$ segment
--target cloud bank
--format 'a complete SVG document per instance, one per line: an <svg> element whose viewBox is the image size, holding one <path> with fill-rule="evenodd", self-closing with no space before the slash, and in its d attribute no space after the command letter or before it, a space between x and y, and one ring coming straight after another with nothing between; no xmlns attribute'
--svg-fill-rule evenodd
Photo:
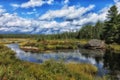
<svg viewBox="0 0 120 80"><path fill-rule="evenodd" d="M23 3L19 5L20 4L10 4L14 7L26 8L35 7L39 7L45 4L47 4L51 5L54 1L55 0L44 0L46 1L40 0L30 0L30 1Z"/></svg>
<svg viewBox="0 0 120 80"><path fill-rule="evenodd" d="M50 10L46 12L40 16L36 19L32 19L20 17L17 13L11 13L7 12L7 10L2 7L4 6L0 6L0 33L22 33L39 34L44 34L59 33L67 31L74 31L78 30L84 25L90 23L94 24L95 23L98 21L102 21L106 20L107 11L109 10L110 6L105 7L102 9L96 12L92 12L96 6L92 4L86 7L85 7L78 5L68 6L69 0L64 0L64 6L62 8L55 10ZM21 5L16 4L12 4L12 6L21 8L25 8L41 6L45 4L49 4L49 5L53 4L54 0L30 0L30 1L20 4ZM118 0L113 1L116 3L117 7L118 7L120 7L120 3L120 1ZM36 11L35 8L33 12L27 12L26 14L30 15L35 13L36 15ZM119 8L119 12L120 10L120 8ZM63 21L58 21L61 20ZM59 20L56 20L57 19Z"/></svg>

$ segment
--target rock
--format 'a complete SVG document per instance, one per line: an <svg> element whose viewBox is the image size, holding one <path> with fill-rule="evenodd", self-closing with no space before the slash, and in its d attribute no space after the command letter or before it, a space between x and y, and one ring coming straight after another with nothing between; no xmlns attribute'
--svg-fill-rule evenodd
<svg viewBox="0 0 120 80"><path fill-rule="evenodd" d="M95 39L93 39L89 41L85 46L85 48L90 49L105 49L105 42L101 40Z"/></svg>

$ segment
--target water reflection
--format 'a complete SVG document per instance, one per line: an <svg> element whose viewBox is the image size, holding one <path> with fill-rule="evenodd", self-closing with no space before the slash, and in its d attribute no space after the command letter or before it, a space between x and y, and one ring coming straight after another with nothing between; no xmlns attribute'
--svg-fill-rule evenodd
<svg viewBox="0 0 120 80"><path fill-rule="evenodd" d="M107 70L103 68L104 63L103 62L103 54L101 51L100 54L92 51L83 50L83 49L78 50L74 50L73 52L73 50L61 51L49 53L42 53L38 54L38 53L25 52L19 48L18 44L11 44L7 46L12 49L12 50L16 52L16 57L20 58L19 59L32 62L41 63L47 60L52 59L56 60L57 61L62 60L67 63L69 62L84 63L89 63L96 66L98 69L98 75L101 76L105 75L107 72Z"/></svg>
<svg viewBox="0 0 120 80"><path fill-rule="evenodd" d="M116 53L110 50L107 50L106 53L103 58L104 58L104 67L109 70L110 70L110 73L109 74L113 76L110 76L114 79L119 79L120 80L120 53Z"/></svg>

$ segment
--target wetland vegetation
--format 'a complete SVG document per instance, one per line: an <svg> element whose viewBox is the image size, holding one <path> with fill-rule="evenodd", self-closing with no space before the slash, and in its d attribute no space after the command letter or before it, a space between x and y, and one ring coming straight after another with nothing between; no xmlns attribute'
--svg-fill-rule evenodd
<svg viewBox="0 0 120 80"><path fill-rule="evenodd" d="M86 80L92 80L96 78L95 76L97 72L97 68L95 66L88 64L84 64L84 63L79 64L71 63L65 64L62 62L56 62L52 60L46 61L42 64L38 64L29 62L23 61L20 60L15 57L15 52L14 52L5 46L1 45L0 46L0 53L1 51L0 56L0 79L3 80L39 80L37 79L42 80L47 80L45 79L54 80L52 79L57 80L65 79L70 80L75 80L79 79Z"/></svg>

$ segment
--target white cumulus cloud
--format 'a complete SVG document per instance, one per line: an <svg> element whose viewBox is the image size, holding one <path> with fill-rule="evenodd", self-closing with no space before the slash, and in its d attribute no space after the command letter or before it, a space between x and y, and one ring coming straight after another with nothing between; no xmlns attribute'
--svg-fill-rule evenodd
<svg viewBox="0 0 120 80"><path fill-rule="evenodd" d="M70 18L74 19L72 18L77 18L81 16L85 13L91 10L96 6L93 5L88 6L87 8L83 7L69 6L70 7L66 6L59 10L51 10L47 12L38 19L43 20L51 20L51 19L63 17L67 19L72 19Z"/></svg>
<svg viewBox="0 0 120 80"><path fill-rule="evenodd" d="M19 5L20 4L12 4L10 5L16 8L21 7L19 8L24 8L37 7L41 6L45 4L47 4L51 5L54 1L55 0L45 0L47 1L39 0L30 0L27 2L23 3Z"/></svg>
<svg viewBox="0 0 120 80"><path fill-rule="evenodd" d="M6 10L2 8L4 7L1 5L0 6L0 14L4 13L5 11L6 13Z"/></svg>
<svg viewBox="0 0 120 80"><path fill-rule="evenodd" d="M31 34L40 33L53 33L54 31L58 32L71 31L75 31L80 29L84 24L91 23L96 23L99 19L99 21L103 21L106 20L107 13L110 6L104 8L97 12L91 12L91 10L93 10L95 6L96 5L89 5L88 7L84 7L75 5L73 6L65 6L60 9L56 10L50 10L48 11L44 14L38 17L40 18L37 19L33 19L23 18L17 15L17 13L11 14L6 11L1 5L0 10L0 32L9 32L26 33L33 33ZM28 14L34 14L36 11L36 9L33 9L33 11L25 13ZM63 19L63 21L59 22L56 20L55 19L58 18ZM46 1L47 2L49 2L46 4L53 4L51 3L54 0L48 0L51 2ZM35 0L31 0L29 1L33 1ZM28 2L27 5L28 7ZM30 2L29 5L31 4ZM32 5L34 5L33 3ZM16 6L15 4L14 6Z"/></svg>

